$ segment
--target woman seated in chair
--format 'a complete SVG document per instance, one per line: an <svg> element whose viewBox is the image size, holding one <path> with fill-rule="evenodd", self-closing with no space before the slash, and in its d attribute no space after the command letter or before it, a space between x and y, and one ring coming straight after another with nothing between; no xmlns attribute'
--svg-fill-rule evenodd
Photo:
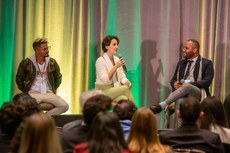
<svg viewBox="0 0 230 153"><path fill-rule="evenodd" d="M114 36L106 36L103 41L102 44L102 48L104 52L102 56L97 59L96 64L96 77L95 88L101 90L102 90L105 95L110 97L115 102L116 102L122 99L127 99L133 101L133 97L131 91L130 92L131 85L130 81L126 78L126 76L122 67L124 64L124 60L113 55L117 54L119 41L118 37Z"/></svg>

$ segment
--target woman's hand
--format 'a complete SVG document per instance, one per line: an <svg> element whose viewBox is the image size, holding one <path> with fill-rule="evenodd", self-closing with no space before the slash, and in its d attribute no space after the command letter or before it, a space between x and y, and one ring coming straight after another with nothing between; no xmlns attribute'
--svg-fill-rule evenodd
<svg viewBox="0 0 230 153"><path fill-rule="evenodd" d="M113 76L117 69L123 65L124 65L124 60L122 58L120 59L115 63L113 62L115 64L108 74L110 80L111 80Z"/></svg>
<svg viewBox="0 0 230 153"><path fill-rule="evenodd" d="M124 65L124 61L121 57L121 59L119 59L119 62L118 60L114 66L117 68L122 67L120 66Z"/></svg>
<svg viewBox="0 0 230 153"><path fill-rule="evenodd" d="M128 79L125 83L126 86L128 86L128 88L131 88L131 84L129 80Z"/></svg>

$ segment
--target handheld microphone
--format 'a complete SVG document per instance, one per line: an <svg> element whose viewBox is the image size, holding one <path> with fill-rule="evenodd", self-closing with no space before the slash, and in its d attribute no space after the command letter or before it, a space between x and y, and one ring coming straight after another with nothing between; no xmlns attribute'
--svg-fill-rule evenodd
<svg viewBox="0 0 230 153"><path fill-rule="evenodd" d="M182 78L180 81L181 84L184 84L185 82L184 78L183 80Z"/></svg>
<svg viewBox="0 0 230 153"><path fill-rule="evenodd" d="M124 72L125 70L125 74L127 72L127 68L126 68L125 64L122 65ZM120 54L118 55L119 59L122 59L122 55Z"/></svg>

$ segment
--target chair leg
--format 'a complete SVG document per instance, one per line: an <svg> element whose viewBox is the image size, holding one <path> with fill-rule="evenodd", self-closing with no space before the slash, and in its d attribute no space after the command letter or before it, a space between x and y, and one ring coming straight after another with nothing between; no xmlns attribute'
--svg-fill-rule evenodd
<svg viewBox="0 0 230 153"><path fill-rule="evenodd" d="M166 123L165 128L168 128L166 129L170 128L170 115L168 111L169 110L165 110L165 115Z"/></svg>

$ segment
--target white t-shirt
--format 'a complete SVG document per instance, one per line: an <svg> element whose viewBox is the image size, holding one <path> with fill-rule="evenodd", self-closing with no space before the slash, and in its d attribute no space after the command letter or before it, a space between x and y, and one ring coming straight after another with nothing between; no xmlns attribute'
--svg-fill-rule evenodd
<svg viewBox="0 0 230 153"><path fill-rule="evenodd" d="M45 61L42 65L41 65L37 63L37 66L35 66L36 68L36 76L35 81L34 81L32 86L30 90L32 92L38 92L42 94L46 94L49 89L50 91L50 88L48 82L48 78L47 65Z"/></svg>

